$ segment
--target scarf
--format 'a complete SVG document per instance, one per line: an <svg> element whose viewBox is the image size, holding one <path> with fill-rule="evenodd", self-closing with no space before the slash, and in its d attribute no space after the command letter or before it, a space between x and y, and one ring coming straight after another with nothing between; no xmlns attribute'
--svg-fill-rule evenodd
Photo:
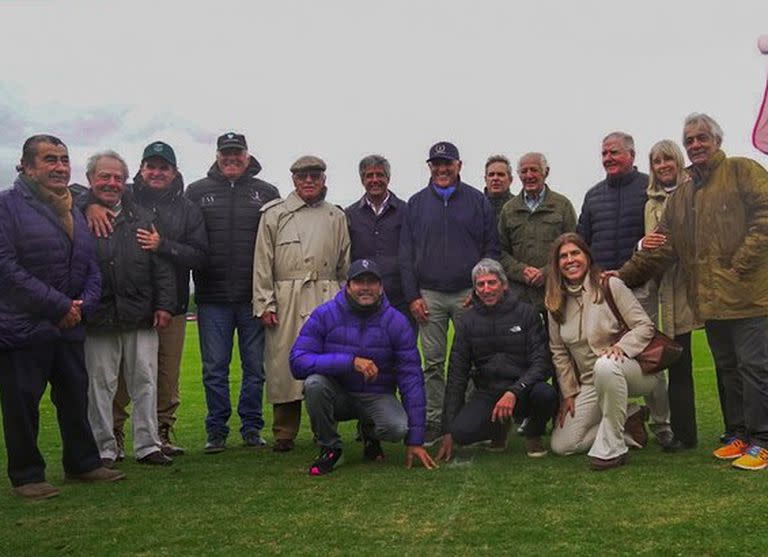
<svg viewBox="0 0 768 557"><path fill-rule="evenodd" d="M70 239L73 240L74 226L72 211L73 200L69 188L64 188L61 190L55 190L43 187L39 182L24 177L24 181L29 187L33 194L40 200L51 207L56 215L60 224Z"/></svg>

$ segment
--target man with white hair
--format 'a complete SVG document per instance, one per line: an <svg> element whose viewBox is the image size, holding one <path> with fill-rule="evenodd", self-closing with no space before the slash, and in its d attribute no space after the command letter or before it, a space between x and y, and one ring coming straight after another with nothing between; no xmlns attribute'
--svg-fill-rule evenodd
<svg viewBox="0 0 768 557"><path fill-rule="evenodd" d="M723 460L732 460L734 467L747 470L760 470L768 467L768 288L768 171L756 161L740 157L727 157L721 149L723 133L716 121L708 115L695 113L686 118L683 130L683 143L692 164L688 169L693 181L681 184L668 202L659 229L667 236L664 245L653 251L639 251L621 269L618 276L630 286L640 284L678 260L689 280L688 291L689 301L697 319L704 320L707 336L717 369L722 375L725 391L725 418L728 430L733 436L724 446L714 451L714 456Z"/></svg>

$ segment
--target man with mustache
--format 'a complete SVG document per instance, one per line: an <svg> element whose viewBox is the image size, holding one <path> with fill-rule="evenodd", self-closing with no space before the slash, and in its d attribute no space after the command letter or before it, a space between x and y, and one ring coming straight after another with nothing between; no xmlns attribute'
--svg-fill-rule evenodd
<svg viewBox="0 0 768 557"><path fill-rule="evenodd" d="M59 495L59 490L45 480L45 463L37 445L39 422L39 403L49 382L56 409L63 448L63 466L66 477L83 481L112 481L125 478L124 472L103 468L88 420L88 376L85 365L83 346L85 332L82 321L90 316L99 300L101 280L93 251L93 243L84 218L73 206L69 190L70 164L67 146L55 136L42 134L30 137L24 143L19 172L12 189L0 193L0 370L0 391L8 472L15 495L30 499L47 499Z"/></svg>
<svg viewBox="0 0 768 557"><path fill-rule="evenodd" d="M306 155L296 160L290 168L294 189L285 200L276 200L264 207L255 249L253 283L253 314L258 317L266 328L265 370L267 379L267 398L273 405L274 452L292 451L299 430L303 395L303 383L292 376L289 361L290 350L302 326L316 307L332 298L339 291L349 266L350 241L345 213L336 206L326 202L326 163L316 156Z"/></svg>
<svg viewBox="0 0 768 557"><path fill-rule="evenodd" d="M86 174L91 189L82 205L97 203L110 210L114 217L111 235L96 238L96 257L102 274L102 291L98 306L88 320L85 355L89 376L89 418L104 466L111 467L120 456L114 431L113 404L117 389L118 377L121 372L133 406L132 425L135 457L140 464L155 465L170 465L173 460L162 452L157 423L157 402L158 330L166 329L177 306L175 272L170 262L143 248L137 240L138 230L155 230L155 217L153 213L137 205L131 197L123 195L128 173L127 163L116 152L108 150L92 155L87 161Z"/></svg>
<svg viewBox="0 0 768 557"><path fill-rule="evenodd" d="M205 421L207 434L205 453L212 454L224 451L229 431L228 421L232 411L230 402L229 371L235 330L237 334L242 371L241 389L237 410L241 420L240 434L246 447L259 448L267 445L261 435L264 424L262 412L264 339L264 328L252 312L252 281L254 266L254 250L263 206L280 196L276 187L256 177L261 170L261 164L249 153L245 135L228 132L218 137L216 159L206 177L188 186L187 195L202 211L208 237L208 262L202 269L193 272L198 313L199 337L208 414Z"/></svg>
<svg viewBox="0 0 768 557"><path fill-rule="evenodd" d="M460 180L462 164L457 147L449 142L443 141L431 146L427 161L431 175L429 184L409 199L401 230L399 260L401 268L403 288L411 313L419 324L423 354L425 359L425 375L427 394L427 422L426 444L434 444L442 435L441 417L445 387L445 366L448 324L459 317L472 286L471 270L480 259L487 257L498 259L499 251L496 221L492 206L481 192Z"/></svg>

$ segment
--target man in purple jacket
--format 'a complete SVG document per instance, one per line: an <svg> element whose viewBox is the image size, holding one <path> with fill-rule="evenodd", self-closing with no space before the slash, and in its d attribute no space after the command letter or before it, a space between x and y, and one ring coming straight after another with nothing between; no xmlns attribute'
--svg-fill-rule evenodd
<svg viewBox="0 0 768 557"><path fill-rule="evenodd" d="M58 489L45 480L45 463L37 445L39 422L39 404L47 385L51 383L51 397L56 407L63 447L63 468L67 478L85 481L114 481L125 477L123 471L104 469L88 420L88 378L84 361L84 331L81 322L98 303L101 287L99 270L94 258L93 243L84 218L73 206L69 189L70 167L67 147L57 137L36 134L25 141L18 177L12 189L0 194L0 392L9 475L15 495L32 499L47 499L58 495Z"/></svg>
<svg viewBox="0 0 768 557"><path fill-rule="evenodd" d="M407 446L406 465L410 469L415 455L428 470L437 466L423 447L426 416L426 402L424 384L415 335L405 317L391 305L384 296L380 271L373 260L362 259L354 262L348 272L346 288L338 293L334 299L318 307L303 327L291 351L290 358L291 371L295 378L304 381L305 402L314 434L322 450L308 470L312 476L328 474L339 464L342 454L342 442L335 425L338 421L359 419L364 445L364 459L379 462L385 458L379 441L396 442L404 438ZM395 387L400 391L402 405L395 396Z"/></svg>

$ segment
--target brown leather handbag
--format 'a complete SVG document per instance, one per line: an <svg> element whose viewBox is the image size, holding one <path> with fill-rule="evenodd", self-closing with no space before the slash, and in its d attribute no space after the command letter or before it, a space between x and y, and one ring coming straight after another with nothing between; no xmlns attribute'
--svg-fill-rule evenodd
<svg viewBox="0 0 768 557"><path fill-rule="evenodd" d="M634 358L639 364L644 374L654 374L667 368L675 362L681 355L683 351L683 347L654 327L655 333L648 345ZM622 329L616 336L614 341L621 339L630 329L618 309L609 286L609 279L606 277L601 280L601 284L606 302L617 319Z"/></svg>

